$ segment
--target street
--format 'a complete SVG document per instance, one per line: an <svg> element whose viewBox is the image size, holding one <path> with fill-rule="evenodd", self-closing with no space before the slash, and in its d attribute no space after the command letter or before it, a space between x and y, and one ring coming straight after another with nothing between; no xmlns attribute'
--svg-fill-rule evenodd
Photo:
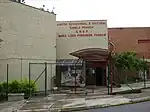
<svg viewBox="0 0 150 112"><path fill-rule="evenodd" d="M82 111L75 111L78 112L150 112L150 102L146 102L142 103L139 103L135 104L125 105L113 107L106 108L94 109Z"/></svg>

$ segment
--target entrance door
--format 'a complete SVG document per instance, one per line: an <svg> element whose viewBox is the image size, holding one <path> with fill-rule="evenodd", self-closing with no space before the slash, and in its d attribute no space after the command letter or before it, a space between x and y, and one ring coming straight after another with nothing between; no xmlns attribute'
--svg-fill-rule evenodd
<svg viewBox="0 0 150 112"><path fill-rule="evenodd" d="M96 68L95 72L96 76L96 86L104 86L105 74L104 70L105 71L103 68L97 67Z"/></svg>
<svg viewBox="0 0 150 112"><path fill-rule="evenodd" d="M87 62L86 65L87 63L86 67L87 71L86 72L86 84L89 85L104 86L106 86L106 62ZM94 70L94 74L91 70L91 69Z"/></svg>

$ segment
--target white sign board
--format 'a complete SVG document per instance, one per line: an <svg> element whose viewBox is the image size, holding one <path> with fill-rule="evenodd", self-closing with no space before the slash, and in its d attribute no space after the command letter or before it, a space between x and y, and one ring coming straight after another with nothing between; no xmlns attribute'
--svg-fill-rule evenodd
<svg viewBox="0 0 150 112"><path fill-rule="evenodd" d="M60 28L65 28L61 30L63 31L59 31L58 37L63 38L63 37L74 38L90 37L105 37L107 34L107 25L106 21L98 20L94 20L96 21L78 21L62 22L57 22L57 27Z"/></svg>
<svg viewBox="0 0 150 112"><path fill-rule="evenodd" d="M57 24L57 59L64 58L70 58L69 55L69 53L79 50L89 48L101 48L108 49L108 38L107 21L105 20L85 20L83 21L58 21Z"/></svg>

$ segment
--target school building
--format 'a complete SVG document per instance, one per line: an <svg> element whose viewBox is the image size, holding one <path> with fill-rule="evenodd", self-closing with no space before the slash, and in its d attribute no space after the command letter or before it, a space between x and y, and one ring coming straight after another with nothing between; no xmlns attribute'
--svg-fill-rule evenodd
<svg viewBox="0 0 150 112"><path fill-rule="evenodd" d="M150 55L150 49L149 45L150 39L150 28L146 27L134 28L107 28L107 20L92 20L70 21L56 21L56 16L54 13L26 5L26 4L16 2L15 0L0 0L0 72L1 70L0 78L0 82L6 81L7 77L6 78L7 70L6 65L9 64L9 80L22 80L25 78L29 79L29 70L30 72L31 80L36 81L37 88L41 91L45 90L45 85L49 91L57 82L57 86L82 86L87 85L106 86L108 82L107 83L108 71L108 63L111 63L111 52L116 51L114 52L136 51L141 58L144 56L145 60L149 61ZM44 75L40 75L45 68L45 63L47 63L47 80Z"/></svg>

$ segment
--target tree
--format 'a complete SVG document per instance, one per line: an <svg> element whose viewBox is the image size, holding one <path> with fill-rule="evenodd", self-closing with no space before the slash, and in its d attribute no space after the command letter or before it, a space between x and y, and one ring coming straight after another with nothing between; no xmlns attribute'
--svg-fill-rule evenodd
<svg viewBox="0 0 150 112"><path fill-rule="evenodd" d="M147 62L143 60L138 58L136 53L132 52L122 52L124 53L117 54L113 57L115 61L115 64L116 68L127 71L137 71L141 70L141 71L149 69L148 68Z"/></svg>
<svg viewBox="0 0 150 112"><path fill-rule="evenodd" d="M147 62L142 59L140 59L138 58L136 53L132 52L122 52L124 53L115 54L113 57L115 66L117 69L117 73L119 73L118 76L119 74L118 78L119 76L118 80L120 83L124 83L125 79L126 77L127 79L127 74L132 72L133 73L139 73L139 71L145 72L144 71L148 70L149 66L148 68ZM132 78L134 78L133 76Z"/></svg>

